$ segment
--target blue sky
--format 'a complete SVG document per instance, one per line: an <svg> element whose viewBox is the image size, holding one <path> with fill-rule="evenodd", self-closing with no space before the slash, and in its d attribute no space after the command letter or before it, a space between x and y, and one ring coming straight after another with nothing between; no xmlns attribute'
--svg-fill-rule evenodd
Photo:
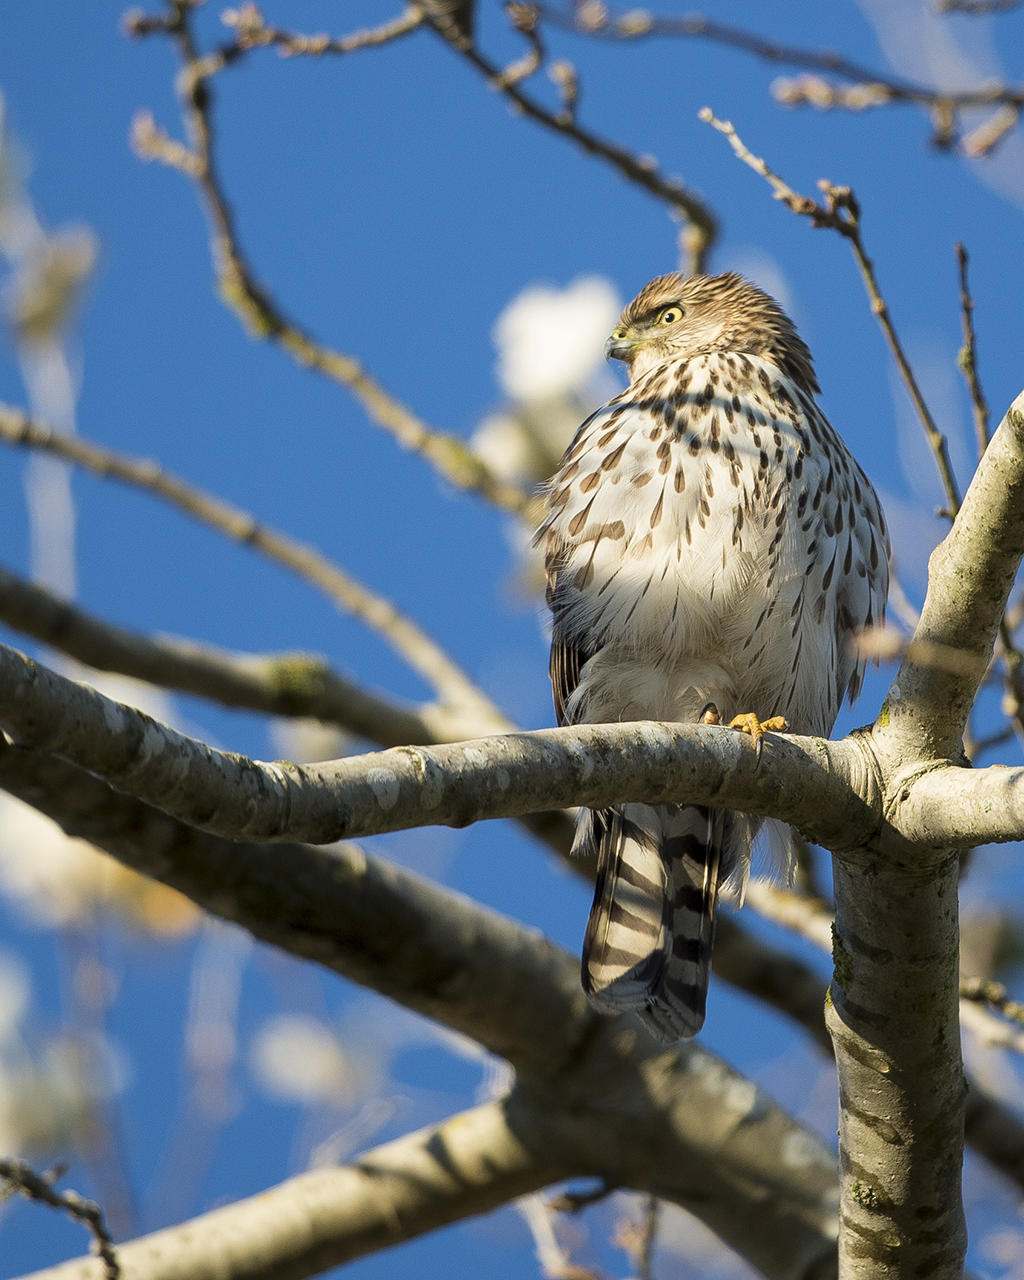
<svg viewBox="0 0 1024 1280"><path fill-rule="evenodd" d="M331 554L416 617L518 721L531 728L552 723L540 607L509 589L514 560L505 520L476 498L458 494L371 424L347 394L246 335L213 294L205 228L193 192L181 175L139 160L126 143L131 115L145 106L177 136L173 59L164 41L124 39L118 4L0 0L0 82L11 127L31 161L30 196L49 228L84 223L97 232L101 258L72 347L82 372L77 424L84 435L160 461ZM500 401L492 325L522 288L600 274L625 298L676 263L675 226L662 206L603 165L522 119L429 32L388 47L332 62L254 54L216 83L221 170L249 257L284 309L324 341L357 356L429 423L466 437ZM942 492L843 241L788 213L696 113L707 104L795 187L810 194L821 176L854 186L864 208L864 233L885 293L966 485L973 454L969 407L954 366L960 343L954 241L970 249L983 380L997 417L1020 388L1023 167L1019 134L988 162L933 151L927 117L914 108L827 114L779 108L769 89L783 69L705 42L662 40L618 46L550 32L551 55L572 58L582 76L581 118L596 131L657 159L703 195L723 220L712 268L750 270L783 290L816 359L826 410L885 496L904 585L919 603ZM76 475L80 601L111 620L254 651L300 648L321 652L365 682L414 699L428 691L380 642L296 580L141 496ZM278 961L258 947L241 964L234 1102L201 1180L180 1194L183 1214L256 1191L298 1169L332 1120L270 1098L257 1087L246 1054L268 1017L297 1009L341 1027L341 1039L381 1036L383 1002L309 969L283 979ZM160 1224L150 1194L180 1099L181 1022L205 947L231 946L199 935L177 944L148 944L110 928L103 933L103 963L121 979L109 1026L128 1066L116 1107L140 1229ZM720 0L711 16L796 44L833 47L878 70L936 83L1017 75L1024 15L979 21L929 16L924 0L830 4ZM463 832L428 831L367 842L376 851L431 874L578 949L590 896L526 839L494 823ZM830 1102L819 1065L787 1028L719 984L714 987L705 1041L828 1132ZM538 1273L526 1227L510 1210L352 1266L354 1276ZM398 1102L373 1142L471 1103L480 1068L412 1022L381 1058ZM42 1041L60 1019L60 971L53 932L32 926L15 904L0 899L0 946L31 968L33 1034ZM78 1229L21 1205L0 1222L0 1276L13 1276L80 1249ZM174 714L217 744L265 758L277 754L263 719L180 698ZM337 4L266 4L267 20L305 31L348 31L394 12L384 0ZM28 569L23 456L0 451L0 559ZM480 8L481 43L501 62L520 53L499 7L487 0ZM1011 854L981 860L979 884L1016 899L1022 884ZM25 403L20 367L9 344L0 353L0 401ZM886 683L882 672L837 730L871 719ZM207 40L225 35L212 2L199 24ZM984 1184L985 1213L998 1221L1002 1194ZM607 1266L625 1275L626 1259L601 1246ZM67 1181L94 1193L80 1164ZM591 1237L600 1243L609 1223L596 1217ZM534 91L555 101L541 76Z"/></svg>

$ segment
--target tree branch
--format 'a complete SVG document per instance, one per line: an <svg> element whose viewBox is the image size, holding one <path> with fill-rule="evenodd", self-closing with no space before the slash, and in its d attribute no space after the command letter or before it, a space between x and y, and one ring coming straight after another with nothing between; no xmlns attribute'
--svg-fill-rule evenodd
<svg viewBox="0 0 1024 1280"><path fill-rule="evenodd" d="M513 1096L498 1102L491 1102L367 1152L347 1166L308 1172L249 1198L118 1247L123 1280L299 1280L438 1228L493 1209L509 1200L560 1179L568 1173L553 1148L542 1113ZM21 1280L102 1280L99 1263L83 1258L42 1270Z"/></svg>
<svg viewBox="0 0 1024 1280"><path fill-rule="evenodd" d="M627 801L662 803L682 795L700 803L767 814L812 831L816 842L843 848L871 839L879 825L880 813L869 764L854 737L837 744L810 738L772 736L760 760L748 738L731 730L707 726L646 723L584 726L512 734L434 748L406 747L320 764L263 763L214 749L84 685L69 680L5 646L0 646L0 724L15 740L66 759L106 778L115 786L195 826L236 839L329 841L426 825L463 825L486 818L509 817L580 804L594 808Z"/></svg>
<svg viewBox="0 0 1024 1280"><path fill-rule="evenodd" d="M579 125L572 111L553 112L523 90L517 83L508 81L502 70L472 45L460 45L439 31L449 44L484 76L491 87L502 94L525 115L549 130L567 137L588 154L605 160L629 181L667 204L689 227L682 240L687 254L689 272L699 272L705 269L708 255L718 233L717 221L708 206L677 180L663 175L654 159L638 156ZM574 83L573 101L577 91Z"/></svg>
<svg viewBox="0 0 1024 1280"><path fill-rule="evenodd" d="M717 22L698 12L676 15L656 15L644 9L626 10L599 0L582 0L571 13L556 7L542 7L541 14L548 22L581 35L622 42L665 36L702 39L749 53L763 61L828 73L847 83L838 85L818 75L808 74L789 80L778 80L772 87L773 96L786 106L809 105L822 109L842 108L857 111L894 104L917 105L929 109L935 124L935 144L943 148L955 144L958 113L972 107L998 106L1000 110L976 132L960 139L966 154L985 154L993 148L1017 122L1024 100L1024 87L989 82L961 90L932 89L900 78L884 76L831 51L820 51L782 44L746 30ZM981 13L986 3L1011 8L1021 0L949 0L950 8L976 3Z"/></svg>
<svg viewBox="0 0 1024 1280"><path fill-rule="evenodd" d="M114 791L79 768L5 744L0 737L0 786L53 817L70 834L89 839L131 867L180 889L201 905L248 928L263 940L320 963L470 1036L510 1061L519 1073L521 1092L553 1118L545 1143L576 1170L667 1198L695 1213L772 1280L798 1280L827 1276L834 1267L834 1159L819 1141L713 1056L692 1043L665 1052L631 1019L606 1020L589 1008L579 984L578 961L531 931L444 889L348 847L326 850L300 845L252 845L207 836Z"/></svg>
<svg viewBox="0 0 1024 1280"><path fill-rule="evenodd" d="M439 705L408 706L367 690L336 673L324 658L300 652L262 655L234 652L186 639L146 635L111 624L0 567L0 621L96 670L114 672L227 705L278 715L313 717L385 746L437 742L441 722L452 719Z"/></svg>
<svg viewBox="0 0 1024 1280"><path fill-rule="evenodd" d="M424 23L424 12L416 5L411 5L401 14L378 27L356 31L349 35L333 39L327 35L307 36L295 36L276 28L267 27L254 3L244 3L238 10L225 10L221 20L236 31L238 43L245 49L275 45L284 56L304 55L321 56L325 54L344 55L389 43L418 29ZM126 21L130 34L147 35L145 30L137 31Z"/></svg>
<svg viewBox="0 0 1024 1280"><path fill-rule="evenodd" d="M773 189L775 198L797 215L809 218L813 227L834 229L850 244L867 293L872 312L876 317L932 449L947 498L948 509L946 513L951 521L959 510L960 498L946 439L936 425L892 321L888 306L881 292L873 264L865 249L861 232L861 213L859 204L851 189L822 180L818 184L826 198L825 206L798 193L745 146L731 122L718 120L707 107L698 112L699 118L726 136L736 156L765 179Z"/></svg>
<svg viewBox="0 0 1024 1280"><path fill-rule="evenodd" d="M605 139L577 123L573 109L579 91L572 71L565 110L555 113L520 88L520 81L540 68L544 56L530 14L537 10L534 5L517 5L512 21L531 43L531 52L512 68L499 68L453 27L428 13L425 21L488 80L490 87L505 96L519 111L546 128L575 142L586 153L606 161L631 183L664 202L689 225L684 239L692 271L703 271L709 251L717 235L717 223L709 207L680 182L661 174L656 163ZM330 44L319 46L327 37L310 37L266 27L258 10L253 5L248 9L251 34L246 36L247 45L277 43L290 52L328 53L338 51ZM551 67L555 80L566 80L566 67L556 63ZM231 60L232 50L223 50L220 58ZM201 166L196 166L190 176L201 177Z"/></svg>
<svg viewBox="0 0 1024 1280"><path fill-rule="evenodd" d="M220 296L254 338L273 340L303 366L316 370L353 393L373 421L396 437L402 445L426 458L445 479L460 489L474 491L498 506L521 515L530 511L531 497L518 486L500 478L458 437L433 430L367 372L356 358L322 345L287 317L255 276L239 244L233 216L222 189L214 155L215 134L212 116L212 78L254 46L255 20L250 13L246 38L203 57L196 45L192 29L192 4L187 0L168 0L168 15L129 24L130 34L144 35L157 32L171 36L183 67L176 84L189 142L188 147L168 138L156 125L150 113L140 113L133 122L132 141L142 159L160 161L178 169L196 183L209 224L213 264ZM329 46L300 50L297 43L292 52L339 52Z"/></svg>
<svg viewBox="0 0 1024 1280"><path fill-rule="evenodd" d="M232 540L252 547L323 592L335 605L375 631L456 710L490 720L495 730L509 727L509 722L436 642L386 598L375 593L318 550L258 521L250 514L163 469L158 463L121 454L76 436L68 437L8 406L0 405L0 440L14 446L25 447L56 455L104 478L114 478L167 501L178 510Z"/></svg>
<svg viewBox="0 0 1024 1280"><path fill-rule="evenodd" d="M962 652L974 664L958 672L917 662L909 651L891 687L877 738L879 745L918 761L957 758L969 711L992 655L995 641L1024 550L1024 391L1009 408L979 464L953 528L932 555L929 565L929 588L914 640ZM945 803L932 817L939 822L957 817ZM968 839L967 844L985 843L990 837L982 833L990 821L982 817L977 839ZM972 788L953 773L948 780L963 795ZM975 795L988 794L998 773L976 786ZM920 821L927 822L929 816L919 812ZM934 783L925 785L934 795Z"/></svg>
<svg viewBox="0 0 1024 1280"><path fill-rule="evenodd" d="M300 653L261 655L231 652L190 640L149 636L114 626L0 567L0 621L98 670L112 671L236 707L287 716L307 716L331 723L383 747L450 742L480 736L493 726L493 720L437 702L413 707L366 689L342 677L321 657ZM573 841L572 814L554 811L521 816L517 821L566 859ZM571 867L592 878L593 868L588 857L573 857Z"/></svg>
<svg viewBox="0 0 1024 1280"><path fill-rule="evenodd" d="M65 1212L86 1226L93 1238L93 1251L97 1256L93 1261L92 1271L97 1280L121 1280L123 1272L100 1206L71 1190L58 1192L54 1187L55 1176L38 1174L24 1161L2 1158L0 1162L0 1178L29 1198Z"/></svg>

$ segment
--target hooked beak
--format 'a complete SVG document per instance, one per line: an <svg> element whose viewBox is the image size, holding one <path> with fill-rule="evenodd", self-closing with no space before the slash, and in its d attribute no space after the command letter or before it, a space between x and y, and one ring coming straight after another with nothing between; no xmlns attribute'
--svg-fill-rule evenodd
<svg viewBox="0 0 1024 1280"><path fill-rule="evenodd" d="M606 360L617 359L625 361L631 360L637 344L625 337L617 337L613 334L606 342L604 349Z"/></svg>

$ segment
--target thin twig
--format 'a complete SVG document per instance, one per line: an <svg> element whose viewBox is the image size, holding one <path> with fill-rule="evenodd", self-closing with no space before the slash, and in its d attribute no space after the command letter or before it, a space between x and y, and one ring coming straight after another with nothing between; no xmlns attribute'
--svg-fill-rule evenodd
<svg viewBox="0 0 1024 1280"><path fill-rule="evenodd" d="M960 144L964 153L971 158L985 157L991 154L1007 135L1019 122L1021 114L1021 106L1005 104L997 109L992 115L975 129L961 137Z"/></svg>
<svg viewBox="0 0 1024 1280"><path fill-rule="evenodd" d="M736 155L771 185L777 199L797 214L809 218L812 226L834 229L850 243L868 295L871 309L877 318L905 385L921 421L933 453L946 494L947 506L943 513L952 521L959 509L961 500L951 461L945 436L938 430L892 322L888 307L881 293L873 265L864 248L861 233L859 205L851 189L822 180L818 184L827 199L824 205L795 191L744 145L731 123L717 119L708 107L699 111L699 117L727 137Z"/></svg>
<svg viewBox="0 0 1024 1280"><path fill-rule="evenodd" d="M969 286L968 271L969 257L963 244L958 241L956 247L959 273L961 313L964 343L956 361L965 379L970 394L975 427L979 461L988 447L990 412L978 374L977 355L977 340L973 322L974 302Z"/></svg>
<svg viewBox="0 0 1024 1280"><path fill-rule="evenodd" d="M88 1228L93 1238L92 1252L103 1260L105 1280L119 1280L121 1271L112 1239L107 1229L102 1210L96 1203L81 1196L73 1190L57 1193L52 1184L58 1174L38 1174L25 1162L14 1159L0 1158L0 1175L25 1196L65 1212Z"/></svg>
<svg viewBox="0 0 1024 1280"><path fill-rule="evenodd" d="M524 56L508 66L501 74L500 79L502 88L522 82L536 73L543 63L545 55L544 48L537 29L539 15L539 11L535 4L523 3L518 0L509 0L506 9L511 25L525 37L530 47Z"/></svg>
<svg viewBox="0 0 1024 1280"><path fill-rule="evenodd" d="M493 63L469 42L457 36L449 27L427 14L425 22L485 76L492 88L506 96L526 116L575 142L581 149L610 163L621 175L650 194L666 202L688 226L683 240L692 271L702 270L717 232L717 223L710 209L679 181L662 175L656 162L649 157L637 155L580 126L574 117L579 85L570 64L553 63L552 73L563 94L563 110L555 113L522 91L518 82L539 67L543 52L534 27L524 32L533 47L527 58L504 70ZM201 60L192 45L187 19L182 18L181 33L171 31L180 44L184 66L201 70L205 79L227 63L214 66L209 59ZM278 43L287 42L292 52L302 52L302 43L312 38L275 31ZM191 172L200 183L209 204L215 197L208 182ZM219 58L233 60L242 50L236 45L220 53ZM209 110L185 104L191 114L204 114L209 134ZM518 11L534 10L536 6L517 4L513 10L513 22ZM248 300L251 308L266 298L250 284L258 297ZM208 141L205 152L197 147L200 160L210 155ZM256 17L251 17L249 29L256 33ZM222 221L217 209L213 207L214 223ZM333 52L328 45L314 52Z"/></svg>
<svg viewBox="0 0 1024 1280"><path fill-rule="evenodd" d="M638 1222L631 1218L623 1218L617 1224L612 1243L628 1254L635 1266L637 1280L652 1280L654 1247L656 1238L659 1205L656 1197L651 1193L644 1196L644 1207L642 1220Z"/></svg>
<svg viewBox="0 0 1024 1280"><path fill-rule="evenodd" d="M639 1243L637 1276L639 1280L653 1280L653 1262L656 1239L659 1208L658 1200L652 1193L646 1197L644 1220Z"/></svg>
<svg viewBox="0 0 1024 1280"><path fill-rule="evenodd" d="M626 178L652 195L666 202L687 225L682 240L690 272L699 272L704 269L710 249L718 233L717 221L709 208L679 181L662 174L653 157L639 156L614 143L608 141L579 125L570 107L556 113L525 93L517 84L503 83L501 70L474 47L460 47L450 40L451 46L486 77L490 85L517 106L523 114L549 129L571 139L586 153L606 160ZM579 88L574 79L573 105Z"/></svg>
<svg viewBox="0 0 1024 1280"><path fill-rule="evenodd" d="M542 20L580 35L621 42L657 37L701 39L747 52L763 61L831 74L848 83L837 85L814 73L776 82L771 89L777 100L787 105L809 105L822 109L842 108L855 111L892 104L918 105L929 109L936 124L935 144L948 147L955 144L958 114L968 107L998 106L1004 109L961 142L970 155L988 153L1014 125L1024 102L1024 87L988 82L962 90L937 90L900 78L886 77L831 50L815 50L776 42L747 30L717 22L698 12L675 15L659 15L642 8L625 9L597 0L584 0L570 11L557 6L542 6Z"/></svg>
<svg viewBox="0 0 1024 1280"><path fill-rule="evenodd" d="M257 521L254 516L164 470L159 464L108 450L81 437L66 437L15 409L0 404L0 440L58 456L102 477L116 479L166 500L182 512L238 543L252 547L322 591L340 608L375 631L452 706L492 716L495 724L507 723L485 696L432 638L385 597L381 597L314 548Z"/></svg>
<svg viewBox="0 0 1024 1280"><path fill-rule="evenodd" d="M156 125L150 112L139 113L133 123L132 140L137 153L144 159L161 161L187 175L197 186L209 224L213 265L221 297L254 338L272 340L290 353L299 364L316 370L352 392L375 423L391 433L405 447L427 459L443 477L460 489L475 492L502 508L527 517L532 505L530 495L513 483L501 479L459 438L430 428L365 370L357 359L319 343L286 316L256 277L240 247L231 209L224 194L216 166L211 79L258 44L259 11L246 11L245 31L248 44L239 41L204 56L199 51L192 32L192 5L184 0L169 0L171 12L161 20L136 21L130 30L138 36L158 32L168 35L176 46L182 66L177 85L189 145L173 141ZM298 42L290 52L313 52L312 48L299 48L303 41L315 43L317 38L276 35ZM315 52L338 52L324 45Z"/></svg>
<svg viewBox="0 0 1024 1280"><path fill-rule="evenodd" d="M960 994L961 998L992 1006L1007 1019L1024 1025L1024 1004L1010 998L1005 985L991 979L962 977L960 983Z"/></svg>
<svg viewBox="0 0 1024 1280"><path fill-rule="evenodd" d="M299 35L267 26L258 7L252 3L245 3L238 8L225 10L221 16L222 22L235 30L238 43L245 49L269 46L276 46L283 56L305 55L318 56L325 54L345 55L369 48L376 48L411 33L424 24L424 14L417 5L409 5L404 13L374 28L359 30L349 35L335 38L325 34L310 36Z"/></svg>

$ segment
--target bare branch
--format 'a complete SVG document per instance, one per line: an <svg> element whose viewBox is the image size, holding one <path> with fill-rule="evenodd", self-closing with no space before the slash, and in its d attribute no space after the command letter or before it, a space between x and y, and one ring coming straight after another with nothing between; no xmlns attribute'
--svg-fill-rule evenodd
<svg viewBox="0 0 1024 1280"><path fill-rule="evenodd" d="M570 106L559 113L552 112L536 99L528 95L515 83L503 83L503 71L474 47L459 47L453 44L467 61L485 76L492 88L502 93L524 114L543 126L572 140L586 153L606 160L626 179L667 204L688 226L682 238L689 260L689 271L698 272L704 269L710 249L717 235L717 223L709 208L680 182L661 173L656 161L649 157L639 156L579 125ZM579 90L574 78L572 99L573 107Z"/></svg>
<svg viewBox="0 0 1024 1280"><path fill-rule="evenodd" d="M298 1280L421 1235L438 1227L492 1210L508 1200L559 1179L565 1172L539 1109L516 1097L488 1103L369 1151L347 1166L310 1171L254 1196L120 1246L123 1280L225 1280ZM100 1280L101 1272L83 1258L35 1272L22 1280Z"/></svg>
<svg viewBox="0 0 1024 1280"><path fill-rule="evenodd" d="M84 1198L72 1190L61 1192L55 1191L52 1177L37 1174L27 1163L16 1159L0 1158L0 1177L28 1198L65 1212L87 1227L93 1238L93 1252L98 1255L95 1274L105 1280L120 1280L122 1269L111 1237L105 1224L103 1212L97 1204Z"/></svg>
<svg viewBox="0 0 1024 1280"><path fill-rule="evenodd" d="M821 900L792 890L787 890L765 880L752 878L745 891L745 904L759 914L786 929L798 934L827 953L831 953L832 941L833 911Z"/></svg>
<svg viewBox="0 0 1024 1280"><path fill-rule="evenodd" d="M140 113L133 126L132 141L141 158L161 161L181 171L197 185L210 228L212 260L221 297L255 338L274 341L305 367L312 368L351 391L375 423L391 433L405 447L425 457L446 480L461 489L475 492L498 506L524 516L530 511L531 497L519 487L494 475L461 439L432 429L374 379L355 358L319 343L287 316L257 279L240 246L232 215L215 166L211 79L260 43L286 45L291 53L349 52L323 45L323 38L291 36L276 31L262 41L262 18L254 7L245 7L240 15L241 27L239 41L206 56L200 55L192 31L192 6L184 0L169 0L170 13L162 19L135 21L132 34L162 33L171 36L183 65L177 84L189 146L172 141L156 126L149 112Z"/></svg>
<svg viewBox="0 0 1024 1280"><path fill-rule="evenodd" d="M507 735L434 748L410 747L301 767L285 762L267 764L215 750L87 687L69 680L0 645L0 724L14 740L65 758L106 778L114 785L198 827L236 839L307 839L316 843L425 825L455 825L581 804L595 808L632 800L660 804L682 794L699 803L768 814L815 832L816 842L846 847L869 840L879 825L878 796L860 797L850 780L867 766L856 739L831 744L820 739L772 736L760 760L748 738L734 731L707 726L655 724L590 725Z"/></svg>
<svg viewBox="0 0 1024 1280"><path fill-rule="evenodd" d="M477 1040L516 1066L525 1094L552 1118L541 1149L545 1158L563 1159L576 1173L655 1193L691 1210L768 1277L789 1280L834 1268L834 1159L818 1140L702 1047L691 1044L664 1051L631 1019L606 1020L589 1008L579 984L578 961L526 928L423 879L369 857L351 846L325 850L303 845L253 845L210 837L115 792L97 778L55 759L4 744L0 736L0 785L54 818L68 833L91 840L135 869L173 885L216 913L243 925L265 941L333 969ZM270 1259L264 1276L279 1278Z"/></svg>
<svg viewBox="0 0 1024 1280"><path fill-rule="evenodd" d="M100 476L119 480L168 501L180 511L238 543L250 546L323 592L342 610L359 619L383 637L454 708L490 718L496 729L509 723L431 637L387 599L375 593L313 547L261 523L250 514L163 469L158 463L124 455L77 437L68 437L10 407L0 405L0 441L57 455Z"/></svg>
<svg viewBox="0 0 1024 1280"><path fill-rule="evenodd" d="M215 750L81 684L69 680L0 645L0 723L15 740L66 759L104 777L119 788L197 827L235 839L328 841L428 825L455 825L581 805L597 808L620 802L664 803L681 794L696 802L774 816L812 834L816 842L840 850L878 841L895 850L908 841L937 851L969 842L972 828L981 842L1019 839L1024 832L1024 770L909 769L897 782L898 796L883 827L878 793L859 737L837 742L772 734L760 761L743 734L714 726L647 723L585 726L510 734L435 748L408 747L301 767L285 762L270 764ZM966 680L932 668L913 667L914 673L945 682ZM902 706L890 690L889 735Z"/></svg>
<svg viewBox="0 0 1024 1280"><path fill-rule="evenodd" d="M980 462L954 526L931 557L928 594L914 641L959 650L976 660L973 671L958 674L935 665L921 665L907 655L892 686L883 716L888 730L914 742L918 758L946 759L958 757L963 730L980 682L987 669L1024 547L1024 392L1012 404ZM990 837L982 833L992 824L991 814L978 814L978 838L951 839L953 845L985 843ZM956 816L945 803L934 816L939 822ZM955 772L946 781L958 787ZM1018 838L1006 833L1002 838Z"/></svg>
<svg viewBox="0 0 1024 1280"><path fill-rule="evenodd" d="M513 27L525 37L529 45L529 49L523 57L507 67L501 74L499 88L518 84L535 74L543 64L545 53L537 28L539 15L539 11L536 5L515 0L507 0L506 11Z"/></svg>
<svg viewBox="0 0 1024 1280"><path fill-rule="evenodd" d="M334 725L385 746L438 741L438 723L445 714L439 706L411 707L366 690L336 673L324 658L300 652L262 655L234 652L184 639L146 635L110 624L0 567L0 621L98 670L115 672L232 706L286 716L308 716Z"/></svg>
<svg viewBox="0 0 1024 1280"><path fill-rule="evenodd" d="M413 32L424 23L423 10L416 5L409 5L403 13L378 27L356 31L350 35L334 38L324 34L313 36L294 35L266 25L262 15L254 3L244 3L237 9L229 9L222 12L221 19L225 25L235 30L238 44L244 49L275 45L284 56L304 55L319 56L326 54L343 55L369 48L376 48ZM129 34L136 34L130 27Z"/></svg>
<svg viewBox="0 0 1024 1280"><path fill-rule="evenodd" d="M824 72L848 83L837 85L815 73L777 81L772 90L776 99L786 105L810 105L823 110L841 108L856 111L893 104L916 105L929 109L936 124L935 145L950 147L956 142L957 114L970 107L996 106L1000 108L987 124L961 140L967 154L982 154L991 150L1017 121L1024 101L1024 87L987 82L962 90L932 89L903 79L884 76L831 50L814 50L783 44L743 29L719 23L698 12L675 15L657 15L644 8L625 9L597 0L583 0L571 12L555 7L542 7L543 20L581 35L623 42L664 36L700 39L745 51L766 62L803 68L809 73ZM979 0L994 3L1019 4L1021 0Z"/></svg>
<svg viewBox="0 0 1024 1280"><path fill-rule="evenodd" d="M960 992L961 998L992 1006L1007 1019L1024 1025L1024 1004L1010 998L1006 988L1003 984L991 979L963 977L960 984Z"/></svg>
<svg viewBox="0 0 1024 1280"><path fill-rule="evenodd" d="M519 86L521 81L539 69L543 59L543 49L536 28L536 18L527 16L541 12L537 5L516 3L511 9L514 23L531 43L531 51L526 58L503 70L491 62L467 39L438 18L428 13L427 20L443 38L485 76L492 88L505 95L521 112L540 124L572 140L587 153L607 161L626 179L666 203L689 225L684 240L693 271L701 271L718 231L714 216L705 204L678 181L661 175L656 163L649 158L636 155L580 126L575 119L578 85L574 69L565 63L552 64L552 75L563 91L564 111L553 113L540 102L524 93ZM300 46L310 38L277 32L278 43L287 42L292 52L304 52ZM331 52L330 48L314 48L311 53ZM194 50L190 57L198 62Z"/></svg>
<svg viewBox="0 0 1024 1280"><path fill-rule="evenodd" d="M707 107L698 112L700 118L726 136L738 158L767 180L775 192L775 197L798 215L808 217L813 227L825 227L835 230L849 242L862 277L872 310L878 321L921 422L932 450L947 497L947 516L952 520L959 509L960 499L945 436L938 430L891 319L888 307L881 293L873 265L864 248L861 233L859 204L850 188L837 186L825 180L818 183L826 198L825 206L796 192L745 146L730 122L718 120Z"/></svg>
<svg viewBox="0 0 1024 1280"><path fill-rule="evenodd" d="M959 273L961 313L964 341L957 363L965 379L970 394L976 434L979 460L988 446L990 412L978 374L977 363L977 341L973 321L974 303L970 290L968 278L968 254L962 243L957 241L956 249Z"/></svg>
<svg viewBox="0 0 1024 1280"><path fill-rule="evenodd" d="M961 138L961 146L965 154L973 158L989 156L1006 136L1019 122L1021 114L1021 106L1002 105L990 117L975 129Z"/></svg>

